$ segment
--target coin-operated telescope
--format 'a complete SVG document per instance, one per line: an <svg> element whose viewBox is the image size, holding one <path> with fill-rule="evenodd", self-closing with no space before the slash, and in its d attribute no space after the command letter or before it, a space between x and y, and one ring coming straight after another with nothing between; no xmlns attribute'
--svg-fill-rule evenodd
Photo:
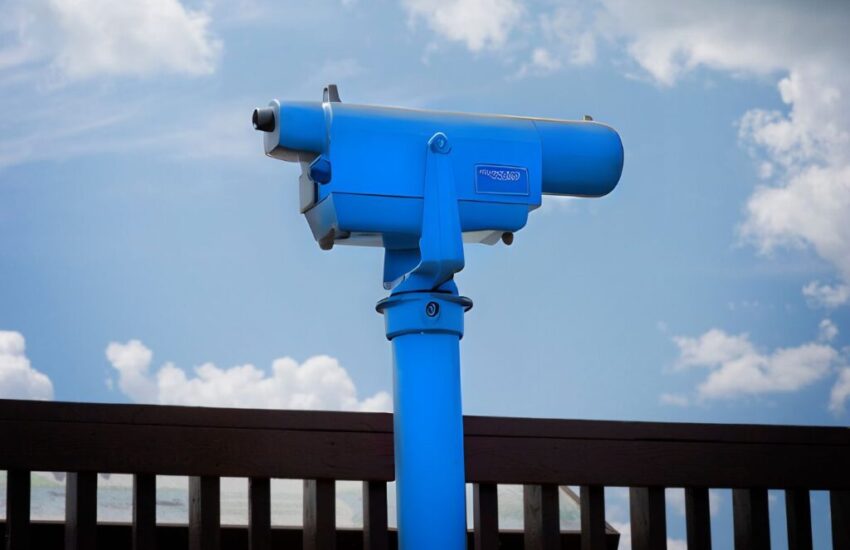
<svg viewBox="0 0 850 550"><path fill-rule="evenodd" d="M463 242L512 244L516 232L525 226L529 213L541 205L542 194L583 197L601 197L615 188L623 168L623 146L615 129L586 118L582 121L456 113L347 104L341 102L335 85L327 86L322 102L273 102L253 112L253 127L263 132L266 155L301 164L300 207L321 249L329 250L336 245L380 246L385 250L383 286L393 292L376 306L385 315L387 336L393 342L395 455L400 546L405 550L438 548L449 550L465 548L466 526L459 345L463 332L463 314L473 303L459 294L452 277L464 267Z"/></svg>

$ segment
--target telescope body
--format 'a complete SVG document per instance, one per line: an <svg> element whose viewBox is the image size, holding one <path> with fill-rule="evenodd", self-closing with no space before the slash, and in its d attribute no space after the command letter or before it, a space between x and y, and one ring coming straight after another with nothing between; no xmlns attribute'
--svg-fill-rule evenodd
<svg viewBox="0 0 850 550"><path fill-rule="evenodd" d="M463 242L512 243L514 232L525 226L529 212L541 206L542 194L587 197L604 196L616 186L623 168L623 148L618 134L611 127L588 120L568 121L508 116L464 114L346 104L340 103L336 86L328 85L323 102L271 102L270 107L253 111L253 127L264 132L264 151L271 157L301 164L300 206L319 245L326 250L336 243L384 247L384 286L393 292L376 306L385 318L387 338L392 341L394 365L394 437L399 545L402 550L465 550L467 541L459 344L463 334L463 316L473 303L460 295L453 278L465 266Z"/></svg>
<svg viewBox="0 0 850 550"><path fill-rule="evenodd" d="M300 204L317 241L327 244L367 245L402 250L416 248L421 234L427 142L437 131L446 135L451 145L450 162L463 241L495 244L504 233L517 231L526 225L528 213L541 205L541 194L588 197L602 197L617 185L623 166L623 148L618 133L609 126L591 121L568 121L510 116L468 114L350 104L332 101L312 102L273 102L268 108L255 111L255 127L263 129L265 154L282 160L301 163Z"/></svg>

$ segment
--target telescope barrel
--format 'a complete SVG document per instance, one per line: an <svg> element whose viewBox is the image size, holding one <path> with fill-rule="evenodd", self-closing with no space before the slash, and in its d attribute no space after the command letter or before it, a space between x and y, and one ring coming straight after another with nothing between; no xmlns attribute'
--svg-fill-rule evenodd
<svg viewBox="0 0 850 550"><path fill-rule="evenodd" d="M427 137L438 131L444 131L452 138L458 139L458 128L481 128L482 135L499 134L508 129L522 128L540 141L542 193L553 195L599 197L612 191L619 180L623 167L623 147L618 133L607 125L591 121L573 121L494 115L465 114L345 104L324 104L317 102L273 102L270 107L254 110L254 128L266 132L266 153L290 161L299 161L298 153L321 154L327 151L334 135L333 110L343 108L347 117L357 117L365 122L359 126L362 139L379 145L382 140L394 140L397 136L417 134Z"/></svg>
<svg viewBox="0 0 850 550"><path fill-rule="evenodd" d="M563 121L532 119L540 137L542 152L542 190L543 194L572 196L595 197L606 195L616 187L623 169L623 146L618 133L612 128L606 125L589 121Z"/></svg>

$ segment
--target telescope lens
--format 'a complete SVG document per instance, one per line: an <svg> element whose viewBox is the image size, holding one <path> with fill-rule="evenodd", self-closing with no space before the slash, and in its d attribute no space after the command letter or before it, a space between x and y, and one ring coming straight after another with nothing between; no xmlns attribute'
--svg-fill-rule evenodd
<svg viewBox="0 0 850 550"><path fill-rule="evenodd" d="M254 129L265 132L273 132L275 129L275 122L274 109L270 107L266 108L258 108L253 111L252 120Z"/></svg>

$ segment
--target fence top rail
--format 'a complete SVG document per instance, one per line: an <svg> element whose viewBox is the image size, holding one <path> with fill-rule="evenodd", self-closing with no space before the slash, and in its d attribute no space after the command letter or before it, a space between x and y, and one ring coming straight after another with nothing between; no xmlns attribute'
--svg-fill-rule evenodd
<svg viewBox="0 0 850 550"><path fill-rule="evenodd" d="M118 424L153 426L262 429L308 431L393 433L392 415L388 413L250 409L156 405L117 404L32 401L0 399L0 421L22 421L97 424ZM514 438L538 438L643 441L697 442L850 446L850 427L838 427L740 424L682 423L635 421L575 420L536 418L465 416L465 435Z"/></svg>
<svg viewBox="0 0 850 550"><path fill-rule="evenodd" d="M313 479L390 480L394 478L392 415L385 413L286 411L144 405L100 404L0 400L0 469L291 478ZM833 427L700 424L482 417L465 417L466 475L469 482L582 484L612 486L743 487L850 489L850 429Z"/></svg>

